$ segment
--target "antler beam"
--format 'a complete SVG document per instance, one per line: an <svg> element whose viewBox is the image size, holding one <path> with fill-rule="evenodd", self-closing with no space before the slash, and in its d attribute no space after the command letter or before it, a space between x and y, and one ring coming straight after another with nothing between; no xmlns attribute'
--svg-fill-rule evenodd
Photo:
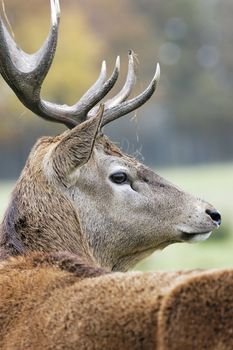
<svg viewBox="0 0 233 350"><path fill-rule="evenodd" d="M78 102L72 106L64 105L60 105L43 100L40 95L42 84L51 66L55 53L57 43L60 14L59 0L50 0L51 8L51 26L49 34L43 46L35 53L30 55L21 50L16 44L0 17L0 72L7 83L26 107L42 118L52 121L64 124L70 129L81 123L92 116L96 115L98 108L98 104L107 94L112 89L118 78L120 67L120 60L117 56L115 67L110 78L106 80L106 64L103 60L101 71L97 80ZM147 89L138 96L126 102L136 82L136 73L135 56L133 52L129 50L129 55L128 72L125 84L120 92L114 97L105 102L105 109L102 126L136 109L145 103L151 96L155 90L159 77L159 65L157 65L156 73Z"/></svg>

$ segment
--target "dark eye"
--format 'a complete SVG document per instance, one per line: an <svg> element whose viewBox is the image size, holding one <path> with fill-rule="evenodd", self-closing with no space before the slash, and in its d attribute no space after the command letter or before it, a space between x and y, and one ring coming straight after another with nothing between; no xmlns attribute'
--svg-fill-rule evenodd
<svg viewBox="0 0 233 350"><path fill-rule="evenodd" d="M123 184L128 182L128 177L126 173L124 172L117 172L119 173L112 174L110 177L111 181L117 184Z"/></svg>

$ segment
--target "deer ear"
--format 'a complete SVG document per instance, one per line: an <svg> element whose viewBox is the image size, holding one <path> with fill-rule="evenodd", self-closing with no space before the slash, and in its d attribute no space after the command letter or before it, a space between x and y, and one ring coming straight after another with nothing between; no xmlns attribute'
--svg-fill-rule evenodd
<svg viewBox="0 0 233 350"><path fill-rule="evenodd" d="M77 126L67 133L52 152L51 157L53 170L62 182L65 183L67 182L67 176L75 169L82 166L89 160L93 150L96 137L98 133L101 123L104 111L104 105L100 105L100 107L96 115L88 120Z"/></svg>

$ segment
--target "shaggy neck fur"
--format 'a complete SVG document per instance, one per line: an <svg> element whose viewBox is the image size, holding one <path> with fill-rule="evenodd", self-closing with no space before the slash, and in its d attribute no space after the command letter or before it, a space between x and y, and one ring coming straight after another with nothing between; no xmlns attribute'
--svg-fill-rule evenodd
<svg viewBox="0 0 233 350"><path fill-rule="evenodd" d="M37 167L43 162L36 162L37 166L33 165L29 159L13 192L10 203L0 227L0 258L4 258L8 256L26 254L32 251L50 252L63 251L68 251L75 254L83 255L92 259L81 229L78 217L74 207L60 191L46 180L42 172L41 167ZM40 152L42 157L45 152Z"/></svg>

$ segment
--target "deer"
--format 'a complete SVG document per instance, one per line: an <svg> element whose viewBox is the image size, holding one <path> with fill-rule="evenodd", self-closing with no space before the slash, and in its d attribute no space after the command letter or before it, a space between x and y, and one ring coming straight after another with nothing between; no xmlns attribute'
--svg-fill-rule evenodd
<svg viewBox="0 0 233 350"><path fill-rule="evenodd" d="M155 91L160 78L160 67L157 63L155 74L147 88L139 95L129 99L136 82L136 65L134 52L130 50L128 54L128 70L126 80L120 92L113 97L101 102L116 83L120 69L120 60L118 56L112 74L107 79L106 62L103 61L98 79L81 98L78 102L71 106L52 103L41 98L41 88L55 55L60 17L59 0L50 0L51 10L51 29L43 46L35 53L29 55L18 47L1 19L0 24L0 70L3 78L26 108L45 120L65 125L68 130L57 136L40 138L32 149L25 166L13 190L10 202L0 226L0 282L3 312L0 306L0 319L2 334L0 346L5 349L73 348L98 348L88 343L90 339L82 344L75 339L70 346L68 341L59 348L57 336L62 343L63 331L49 334L45 319L33 321L27 312L40 313L42 300L52 295L60 301L59 308L53 297L45 307L54 310L53 327L67 327L72 334L71 339L75 333L72 313L76 305L94 305L85 295L101 289L108 300L107 291L114 294L117 305L122 299L121 293L117 293L117 286L123 285L134 298L147 285L145 299L158 287L153 276L126 272L155 251L177 242L197 242L206 240L221 223L221 215L212 205L184 191L163 178L131 156L124 153L103 134L103 126L139 108L149 100ZM157 281L161 280L161 287L163 291L176 280L193 276L193 272L187 272L182 276L172 273L165 276L161 273L157 275ZM65 314L70 311L69 318L72 324L62 317L55 315L58 309ZM9 325L16 315L18 320L12 330ZM25 311L28 317L23 326L20 320ZM140 342L137 336L135 342L132 348L139 348ZM110 347L124 349L130 343ZM23 309L17 306L12 308L12 304L24 305ZM152 349L145 340L145 349ZM36 337L28 336L31 331ZM92 298L99 298L94 292ZM151 333L144 339L151 339Z"/></svg>

